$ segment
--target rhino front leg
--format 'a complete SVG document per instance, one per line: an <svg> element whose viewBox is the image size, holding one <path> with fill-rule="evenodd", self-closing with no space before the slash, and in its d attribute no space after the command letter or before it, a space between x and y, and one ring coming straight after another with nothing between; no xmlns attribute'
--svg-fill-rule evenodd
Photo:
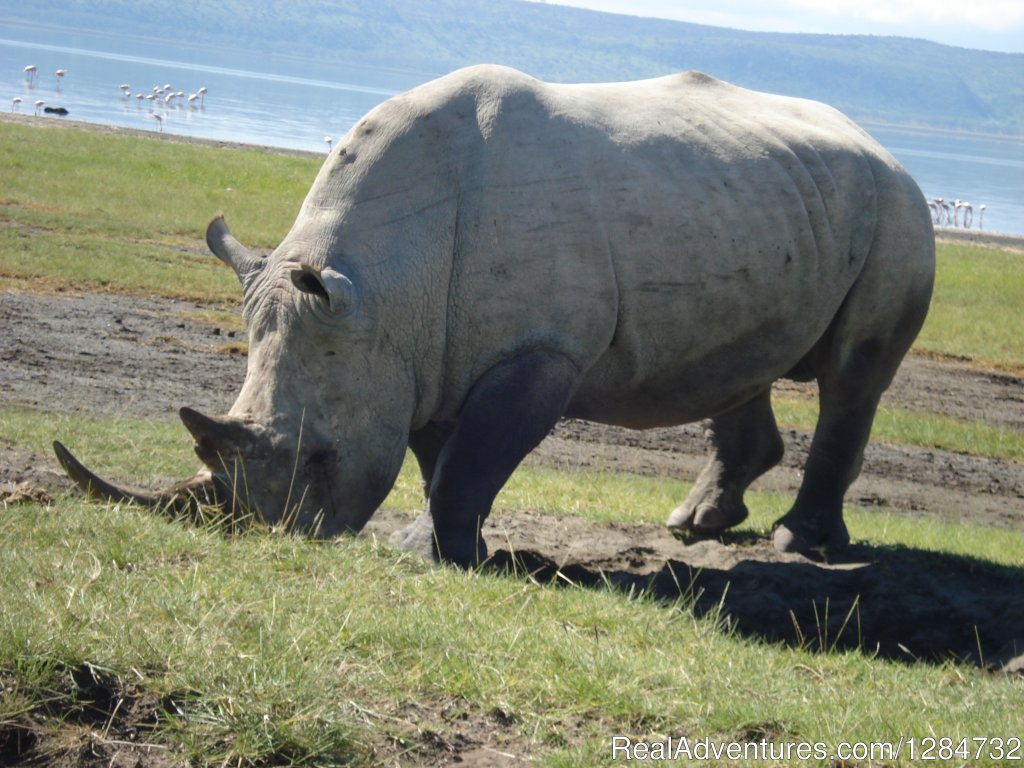
<svg viewBox="0 0 1024 768"><path fill-rule="evenodd" d="M469 567L487 559L487 550L481 531L496 496L517 466L549 433L563 413L579 374L578 368L564 355L549 351L535 351L521 354L494 367L478 380L470 392L460 412L457 425L438 453L430 482L427 512L432 522L433 534L428 553L421 537L409 542L419 551L435 560Z"/></svg>
<svg viewBox="0 0 1024 768"><path fill-rule="evenodd" d="M743 500L745 490L758 477L773 467L781 460L784 448L770 404L770 391L766 391L740 407L711 419L708 434L711 444L711 454L694 487L683 504L672 512L666 525L679 535L711 536L716 535L746 519L748 512Z"/></svg>

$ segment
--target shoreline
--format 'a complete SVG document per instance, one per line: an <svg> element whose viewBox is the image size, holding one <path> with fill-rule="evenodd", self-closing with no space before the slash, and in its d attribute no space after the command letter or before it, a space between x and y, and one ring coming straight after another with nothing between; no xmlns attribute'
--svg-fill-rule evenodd
<svg viewBox="0 0 1024 768"><path fill-rule="evenodd" d="M0 112L0 122L24 124L42 128L64 127L119 136L128 136L224 149L260 151L289 156L326 159L326 153L217 139L213 139L81 121L62 117L40 116L9 112ZM1024 234L1019 234L960 229L945 227L935 227L935 242L963 244L1002 249L1024 253Z"/></svg>

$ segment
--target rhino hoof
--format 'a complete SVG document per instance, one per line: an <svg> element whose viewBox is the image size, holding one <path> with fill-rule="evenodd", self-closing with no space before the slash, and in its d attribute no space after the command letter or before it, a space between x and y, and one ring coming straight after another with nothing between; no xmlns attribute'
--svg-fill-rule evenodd
<svg viewBox="0 0 1024 768"><path fill-rule="evenodd" d="M432 562L437 562L435 551L432 523L428 514L423 514L408 525L392 533L389 539L390 544L398 548L418 554L426 560Z"/></svg>
<svg viewBox="0 0 1024 768"><path fill-rule="evenodd" d="M747 507L742 504L731 507L725 507L709 503L701 503L693 507L683 505L672 512L666 525L677 538L687 539L718 536L728 529L744 521L749 515Z"/></svg>
<svg viewBox="0 0 1024 768"><path fill-rule="evenodd" d="M844 527L830 536L804 534L779 521L772 531L773 544L776 550L785 553L799 554L816 561L825 561L829 555L833 556L839 553L849 545L849 536Z"/></svg>

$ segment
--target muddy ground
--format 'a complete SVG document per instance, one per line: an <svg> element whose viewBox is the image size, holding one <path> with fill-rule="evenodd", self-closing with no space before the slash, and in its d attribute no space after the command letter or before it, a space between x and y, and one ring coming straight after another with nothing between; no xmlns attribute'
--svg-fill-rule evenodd
<svg viewBox="0 0 1024 768"><path fill-rule="evenodd" d="M1020 551L1019 566L1009 567L900 547L854 545L843 561L826 564L775 552L768 541L746 533L684 545L659 525L597 524L573 517L555 518L524 510L495 513L486 530L497 568L515 561L541 579L550 579L558 569L574 583L599 585L606 578L626 589L643 587L669 599L678 596L681 584L692 592L698 614L722 609L739 634L774 642L859 648L888 659L939 662L953 658L1008 671L1024 668L1024 464L950 452L871 443L862 474L848 495L849 503L914 517L923 526L936 519L1004 529L1007 545ZM245 357L229 351L237 339L199 319L200 306L159 298L0 291L0 391L3 405L104 416L126 415L167 419L183 404L209 412L226 411L244 378ZM638 432L566 420L527 461L542 465L694 478L703 463L705 442L700 425ZM975 368L960 362L910 357L883 402L1020 430L1024 429L1024 381L1018 376ZM518 764L499 755L509 729L489 716L464 717L445 732L418 732L411 712L404 737L422 742L408 755L414 764ZM68 488L52 454L36 455L0 434L0 491L9 494L21 483L24 503L45 503L45 495ZM795 492L810 437L804 430L785 429L786 459L754 487L788 493ZM366 533L382 537L408 520L412 510L381 510ZM782 383L782 390L813 392L813 386ZM139 765L164 765L134 753ZM117 764L109 751L99 750L105 764ZM391 747L383 743L381 757L390 762ZM174 478L153 478L154 486Z"/></svg>

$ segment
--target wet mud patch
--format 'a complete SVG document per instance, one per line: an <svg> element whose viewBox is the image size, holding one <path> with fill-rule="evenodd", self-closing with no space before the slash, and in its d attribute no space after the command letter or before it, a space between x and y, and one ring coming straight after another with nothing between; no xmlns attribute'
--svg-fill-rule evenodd
<svg viewBox="0 0 1024 768"><path fill-rule="evenodd" d="M71 666L57 663L50 676L52 689L32 692L30 700L38 704L35 708L0 723L0 765L11 768L174 768L184 764L184 758L166 745L150 740L160 721L166 720L170 697L163 700L87 662ZM0 688L8 695L15 695L19 686L14 675L0 670Z"/></svg>

